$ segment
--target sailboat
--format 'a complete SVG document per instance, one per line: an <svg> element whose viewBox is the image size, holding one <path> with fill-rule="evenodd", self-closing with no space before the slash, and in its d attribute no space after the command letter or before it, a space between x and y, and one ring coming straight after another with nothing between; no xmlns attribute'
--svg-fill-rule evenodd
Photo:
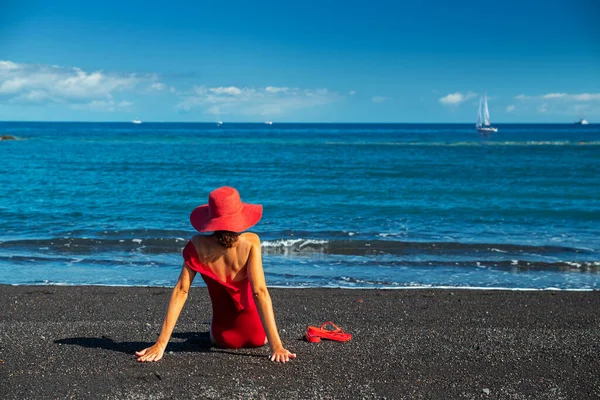
<svg viewBox="0 0 600 400"><path fill-rule="evenodd" d="M132 123L135 124L141 124L142 122L139 118L135 118L137 119L132 120Z"/></svg>
<svg viewBox="0 0 600 400"><path fill-rule="evenodd" d="M476 128L478 132L483 133L494 133L498 131L498 128L492 127L490 123L490 118L486 93L484 89L483 97L480 100L478 114L476 124ZM483 107L483 113L481 112Z"/></svg>

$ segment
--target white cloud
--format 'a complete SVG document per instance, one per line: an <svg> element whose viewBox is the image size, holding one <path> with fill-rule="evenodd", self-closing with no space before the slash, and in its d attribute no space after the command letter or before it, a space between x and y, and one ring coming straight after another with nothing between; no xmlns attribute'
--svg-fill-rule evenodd
<svg viewBox="0 0 600 400"><path fill-rule="evenodd" d="M18 66L16 63L9 61L1 61L0 59L0 71L4 71L13 70L18 68Z"/></svg>
<svg viewBox="0 0 600 400"><path fill-rule="evenodd" d="M600 93L583 93L581 94L571 95L574 101L595 101L600 100Z"/></svg>
<svg viewBox="0 0 600 400"><path fill-rule="evenodd" d="M10 102L30 102L35 103L42 102L48 100L52 100L48 93L44 91L40 90L31 90L31 91L23 93L16 97L10 100Z"/></svg>
<svg viewBox="0 0 600 400"><path fill-rule="evenodd" d="M290 89L287 87L277 87L269 86L265 88L265 91L271 93L287 92Z"/></svg>
<svg viewBox="0 0 600 400"><path fill-rule="evenodd" d="M545 99L549 99L562 98L566 96L568 94L564 93L551 93L541 96Z"/></svg>
<svg viewBox="0 0 600 400"><path fill-rule="evenodd" d="M460 92L451 93L439 99L439 102L444 105L456 106L468 100L477 96L477 94L469 91L465 95Z"/></svg>
<svg viewBox="0 0 600 400"><path fill-rule="evenodd" d="M165 90L167 90L169 87L165 84L161 82L160 81L158 74L150 74L150 75L146 77L150 80L149 84L147 88L146 92L159 92Z"/></svg>
<svg viewBox="0 0 600 400"><path fill-rule="evenodd" d="M520 94L513 98L525 104L529 104L534 105L538 113L543 113L563 115L567 115L571 116L580 114L584 111L594 114L600 112L600 93L578 93L572 94L561 92L552 92L547 94L533 95Z"/></svg>
<svg viewBox="0 0 600 400"><path fill-rule="evenodd" d="M206 112L208 114L217 115L222 115L220 107L216 106L212 106L214 107L210 107Z"/></svg>
<svg viewBox="0 0 600 400"><path fill-rule="evenodd" d="M516 106L514 105L510 105L506 108L506 112L510 112L509 113L514 111L516 110Z"/></svg>
<svg viewBox="0 0 600 400"><path fill-rule="evenodd" d="M52 65L20 64L9 61L0 61L0 98L7 98L10 103L29 103L52 102L73 105L75 109L106 110L117 110L126 107L129 102L113 99L116 94L139 90L164 90L167 86L160 82L157 74L140 74L107 73L103 71L87 72L79 68L70 68Z"/></svg>
<svg viewBox="0 0 600 400"><path fill-rule="evenodd" d="M356 94L356 91L354 90L352 90L347 93L351 96L352 96Z"/></svg>
<svg viewBox="0 0 600 400"><path fill-rule="evenodd" d="M86 110L100 112L109 112L124 111L128 111L134 103L129 101L123 101L117 102L113 100L95 100L84 104L73 104L70 108L77 110Z"/></svg>
<svg viewBox="0 0 600 400"><path fill-rule="evenodd" d="M155 82L150 85L150 89L152 90L161 91L166 89L167 87L168 86L163 83L159 82Z"/></svg>
<svg viewBox="0 0 600 400"><path fill-rule="evenodd" d="M370 100L374 103L382 103L388 100L388 98L383 96L375 96Z"/></svg>
<svg viewBox="0 0 600 400"><path fill-rule="evenodd" d="M269 116L283 114L289 110L307 108L323 105L333 102L338 96L326 89L306 89L268 86L263 88L254 88L230 86L226 87L215 87L209 88L202 86L196 86L188 93L180 94L181 100L176 108L183 111L190 111L196 109L202 110L204 113L216 115L228 115Z"/></svg>
<svg viewBox="0 0 600 400"><path fill-rule="evenodd" d="M236 96L242 94L242 89L240 89L234 86L230 86L228 87L218 87L207 89L211 92L215 94L220 95L226 94L227 95Z"/></svg>
<svg viewBox="0 0 600 400"><path fill-rule="evenodd" d="M522 94L515 96L515 99L522 101L532 101L539 100L537 101L552 100L570 102L581 102L596 101L600 100L600 93L584 93L576 94L560 93L550 93L541 95L533 96Z"/></svg>

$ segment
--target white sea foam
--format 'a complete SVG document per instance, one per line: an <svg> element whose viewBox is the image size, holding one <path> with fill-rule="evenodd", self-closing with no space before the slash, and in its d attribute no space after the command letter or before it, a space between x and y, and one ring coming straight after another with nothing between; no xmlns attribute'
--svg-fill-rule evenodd
<svg viewBox="0 0 600 400"><path fill-rule="evenodd" d="M555 287L535 288L530 288L526 287L518 288L503 287L453 286L416 284L413 286L381 286L373 287L330 285L326 286L304 285L268 285L269 288L286 289L333 289L356 290L415 290L424 289L447 290L473 290L477 291L481 290L498 291L553 291L576 292L583 292L600 291L596 289L588 288L559 288ZM144 285L136 284L115 284L93 283L83 283L55 282L44 280L43 282L13 283L9 286L41 286L45 285L56 286L92 286L115 287L159 287L172 288L173 284L170 282L151 281Z"/></svg>
<svg viewBox="0 0 600 400"><path fill-rule="evenodd" d="M506 251L494 248L491 248L490 250L495 252L504 253L508 253L508 251Z"/></svg>
<svg viewBox="0 0 600 400"><path fill-rule="evenodd" d="M305 239L300 238L298 239L281 239L273 241L266 241L262 243L262 247L281 248L289 248L293 247L302 248L309 245L314 244L325 244L329 242L327 240L323 240Z"/></svg>
<svg viewBox="0 0 600 400"><path fill-rule="evenodd" d="M579 268L582 266L580 263L574 262L565 261L565 264Z"/></svg>
<svg viewBox="0 0 600 400"><path fill-rule="evenodd" d="M140 239L132 239L132 243L133 242L140 244L141 244L142 240Z"/></svg>
<svg viewBox="0 0 600 400"><path fill-rule="evenodd" d="M282 240L270 241L266 241L261 243L262 247L290 247L297 243L301 242L305 239L280 239Z"/></svg>

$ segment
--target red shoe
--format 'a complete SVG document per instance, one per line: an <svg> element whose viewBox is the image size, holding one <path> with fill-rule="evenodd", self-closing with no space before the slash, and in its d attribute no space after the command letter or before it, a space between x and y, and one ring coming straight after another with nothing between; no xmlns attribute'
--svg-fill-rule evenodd
<svg viewBox="0 0 600 400"><path fill-rule="evenodd" d="M332 322L324 322L320 328L313 326L308 326L305 336L307 341L315 343L315 342L319 342L323 339L333 340L335 341L346 342L352 340L352 335L344 332L344 331ZM328 325L332 325L334 328L334 330L323 329Z"/></svg>

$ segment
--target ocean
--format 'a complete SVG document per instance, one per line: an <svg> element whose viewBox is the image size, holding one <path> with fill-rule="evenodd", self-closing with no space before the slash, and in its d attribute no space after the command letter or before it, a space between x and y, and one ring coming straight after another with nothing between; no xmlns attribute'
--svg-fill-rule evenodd
<svg viewBox="0 0 600 400"><path fill-rule="evenodd" d="M0 140L0 284L169 286L175 283L182 265L181 250L194 232L188 215L195 206L206 203L209 191L227 185L237 188L245 202L264 204L263 219L251 230L261 235L267 284L282 287L416 288L427 287L537 289L600 289L600 125L499 125L499 132L486 137L478 135L472 124L291 124L142 123L56 123L0 122L0 135L13 135L20 140ZM198 277L194 285L204 284Z"/></svg>

